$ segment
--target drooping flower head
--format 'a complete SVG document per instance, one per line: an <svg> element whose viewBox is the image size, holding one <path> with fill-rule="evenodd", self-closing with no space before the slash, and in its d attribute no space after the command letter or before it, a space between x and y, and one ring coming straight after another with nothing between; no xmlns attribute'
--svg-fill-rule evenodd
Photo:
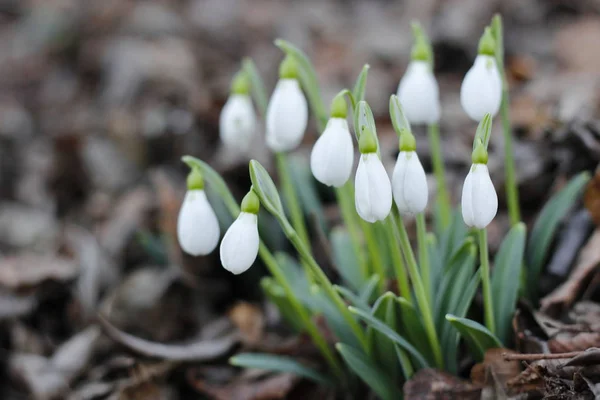
<svg viewBox="0 0 600 400"><path fill-rule="evenodd" d="M502 98L502 82L495 56L495 41L491 29L487 27L479 43L479 53L472 68L466 74L461 87L460 97L462 106L466 113L475 121L480 121L487 112L495 116L499 110Z"/></svg>
<svg viewBox="0 0 600 400"><path fill-rule="evenodd" d="M498 198L487 167L488 155L482 141L477 138L478 142L472 154L472 165L468 174L464 182L461 201L462 213L464 221L467 226L483 229L491 222L497 213L498 205Z"/></svg>
<svg viewBox="0 0 600 400"><path fill-rule="evenodd" d="M250 95L250 83L246 73L242 70L236 74L232 82L231 91L230 95L221 112L219 121L220 137L225 146L238 152L243 153L248 151L256 134L256 116L252 105L252 101Z"/></svg>
<svg viewBox="0 0 600 400"><path fill-rule="evenodd" d="M204 189L204 183L202 175L198 167L192 167L187 179L187 191L181 208L178 216L177 229L178 240L181 247L186 253L196 256L209 254L216 248L220 235L220 228L216 215L207 199Z"/></svg>
<svg viewBox="0 0 600 400"><path fill-rule="evenodd" d="M392 178L392 186L394 199L399 211L403 215L414 215L424 211L427 205L428 199L428 189L426 175L423 167L416 152L416 142L414 137L410 131L404 129L401 134L400 141L400 150L394 170Z"/></svg>
<svg viewBox="0 0 600 400"><path fill-rule="evenodd" d="M240 274L249 269L257 258L260 242L257 223L257 216L260 206L260 202L258 197L251 188L242 201L240 214L226 232L221 243L220 250L220 254L221 262L224 268L234 274Z"/></svg>
<svg viewBox="0 0 600 400"><path fill-rule="evenodd" d="M346 118L347 116L346 103L342 95L339 95L334 98L331 108L331 116L324 131L315 144L312 150L310 161L311 170L315 178L320 182L328 186L341 187L347 182L351 174L354 160L354 150L353 143Z"/></svg>
<svg viewBox="0 0 600 400"><path fill-rule="evenodd" d="M283 61L280 66L279 73L280 78L270 99L267 110L266 121L266 138L267 144L272 151L277 152L290 151L295 149L301 143L307 126L308 118L308 107L306 99L301 89L298 79L298 74L296 62L289 54Z"/></svg>

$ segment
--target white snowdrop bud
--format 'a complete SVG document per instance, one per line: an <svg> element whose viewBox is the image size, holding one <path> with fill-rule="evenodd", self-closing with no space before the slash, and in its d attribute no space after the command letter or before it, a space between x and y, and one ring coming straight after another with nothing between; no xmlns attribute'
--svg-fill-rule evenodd
<svg viewBox="0 0 600 400"><path fill-rule="evenodd" d="M400 151L393 173L392 180L393 197L400 213L403 215L414 215L424 211L426 207L428 199L428 189L426 175L423 167L415 151Z"/></svg>
<svg viewBox="0 0 600 400"><path fill-rule="evenodd" d="M498 198L493 184L491 180L486 163L473 163L469 172L464 182L461 201L462 213L465 224L470 227L475 227L481 229L485 228L493 219L497 213L498 205Z"/></svg>
<svg viewBox="0 0 600 400"><path fill-rule="evenodd" d="M249 94L231 94L221 112L219 125L220 131L220 137L225 146L241 153L244 153L248 151L255 137L257 121Z"/></svg>
<svg viewBox="0 0 600 400"><path fill-rule="evenodd" d="M390 180L380 159L376 152L368 152L361 154L355 178L355 204L357 212L361 218L368 222L372 223L379 220L383 220L390 214L392 203L392 190ZM363 132L361 136L361 142L367 133ZM360 146L362 152L364 146Z"/></svg>
<svg viewBox="0 0 600 400"><path fill-rule="evenodd" d="M402 105L405 115L411 124L429 124L439 122L440 114L439 88L428 61L414 60L409 64L407 71L400 81L397 93L399 99Z"/></svg>
<svg viewBox="0 0 600 400"><path fill-rule="evenodd" d="M308 118L308 105L297 78L297 74L295 62L289 55L282 63L280 67L280 78L268 104L266 120L266 138L267 144L272 151L276 152L289 151L293 150L301 143L307 126Z"/></svg>
<svg viewBox="0 0 600 400"><path fill-rule="evenodd" d="M351 174L354 160L354 150L353 143L346 119L346 104L343 96L339 96L334 99L332 106L332 115L323 133L319 138L312 149L310 163L312 172L315 178L320 182L328 186L341 187L347 182Z"/></svg>
<svg viewBox="0 0 600 400"><path fill-rule="evenodd" d="M207 199L201 174L197 168L193 168L188 177L188 189L178 216L177 229L178 240L181 247L186 253L196 256L209 254L216 248L220 235L220 228L216 215Z"/></svg>
<svg viewBox="0 0 600 400"><path fill-rule="evenodd" d="M250 268L256 259L258 254L260 242L257 223L257 214L259 210L259 200L256 194L251 190L244 198L242 202L241 211L239 215L224 235L220 248L220 254L221 262L224 268L234 274L241 274Z"/></svg>

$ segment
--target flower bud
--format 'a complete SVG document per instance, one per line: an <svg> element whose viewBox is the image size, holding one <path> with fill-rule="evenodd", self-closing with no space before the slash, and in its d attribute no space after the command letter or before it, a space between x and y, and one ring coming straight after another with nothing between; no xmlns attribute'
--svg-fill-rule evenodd
<svg viewBox="0 0 600 400"><path fill-rule="evenodd" d="M257 258L259 247L259 236L257 224L257 214L249 212L242 211L224 235L220 248L220 256L221 262L224 268L232 273L237 275L242 273L249 269Z"/></svg>
<svg viewBox="0 0 600 400"><path fill-rule="evenodd" d="M400 82L397 93L405 114L411 124L429 124L439 122L440 114L439 88L428 61L414 60L409 65L407 70Z"/></svg>
<svg viewBox="0 0 600 400"><path fill-rule="evenodd" d="M425 210L428 199L428 189L426 175L423 167L415 151L400 151L394 170L392 178L392 186L394 199L399 211L403 215L414 215Z"/></svg>
<svg viewBox="0 0 600 400"><path fill-rule="evenodd" d="M257 122L251 99L248 94L236 94L231 94L221 112L219 125L221 141L229 148L234 149L242 153L247 152L255 138L256 128Z"/></svg>
<svg viewBox="0 0 600 400"><path fill-rule="evenodd" d="M385 219L390 214L392 203L392 190L390 181L383 165L376 152L371 152L361 155L355 179L355 206L360 217L366 221L372 223L376 221Z"/></svg>
<svg viewBox="0 0 600 400"><path fill-rule="evenodd" d="M217 218L207 198L204 190L200 188L189 187L190 181L195 181L192 179L188 179L188 189L178 216L177 229L178 240L181 247L186 253L196 256L209 254L216 248L220 235L220 230Z"/></svg>
<svg viewBox="0 0 600 400"><path fill-rule="evenodd" d="M310 161L311 170L315 178L320 182L328 186L341 187L348 181L352 171L354 156L354 150L353 143L346 119L342 118L331 118L328 123L326 128L323 133L316 142L312 150Z"/></svg>
<svg viewBox="0 0 600 400"><path fill-rule="evenodd" d="M470 227L475 227L479 229L485 228L493 219L497 213L498 205L498 198L486 164L482 163L473 163L469 172L464 182L461 201L462 213L465 224Z"/></svg>
<svg viewBox="0 0 600 400"><path fill-rule="evenodd" d="M494 57L490 55L481 54L476 57L473 67L466 74L461 87L460 97L462 107L472 120L480 121L488 112L494 117L499 110L502 98L502 83L499 71Z"/></svg>

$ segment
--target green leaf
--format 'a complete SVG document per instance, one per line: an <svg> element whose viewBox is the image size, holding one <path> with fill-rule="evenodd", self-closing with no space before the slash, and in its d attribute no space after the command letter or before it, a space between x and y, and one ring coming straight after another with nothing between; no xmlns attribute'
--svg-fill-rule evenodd
<svg viewBox="0 0 600 400"><path fill-rule="evenodd" d="M398 330L401 335L409 340L425 357L431 365L435 365L435 360L426 331L420 316L416 308L403 297L399 297L396 299L400 307L402 324L402 326Z"/></svg>
<svg viewBox="0 0 600 400"><path fill-rule="evenodd" d="M312 175L308 161L305 157L298 154L290 154L288 158L291 176L301 205L306 215L315 215L323 232L327 232L327 225L322 205L316 190L315 181Z"/></svg>
<svg viewBox="0 0 600 400"><path fill-rule="evenodd" d="M356 348L339 342L336 347L339 352L346 363L376 394L384 400L396 400L400 398L402 394L392 379L383 371L374 364L365 353Z"/></svg>
<svg viewBox="0 0 600 400"><path fill-rule="evenodd" d="M353 97L356 102L363 100L365 95L367 78L370 66L367 64L365 64L362 69L355 83L352 93Z"/></svg>
<svg viewBox="0 0 600 400"><path fill-rule="evenodd" d="M477 361L482 361L484 357L486 350L493 348L502 348L502 345L498 338L493 335L487 328L477 322L464 318L457 317L448 313L446 318L454 328L458 330L466 342L473 355Z"/></svg>
<svg viewBox="0 0 600 400"><path fill-rule="evenodd" d="M440 240L440 251L444 260L450 259L454 253L458 250L467 236L468 230L463 220L460 207L457 207L453 214L450 226L446 229L438 233Z"/></svg>
<svg viewBox="0 0 600 400"><path fill-rule="evenodd" d="M268 98L264 83L259 73L253 60L249 58L245 58L242 63L242 67L250 79L251 85L252 94L262 117L266 117L266 113L268 104Z"/></svg>
<svg viewBox="0 0 600 400"><path fill-rule="evenodd" d="M395 131L400 138L401 131L406 130L411 131L410 124L403 111L403 108L399 99L396 95L391 95L389 103L389 111L393 126Z"/></svg>
<svg viewBox="0 0 600 400"><path fill-rule="evenodd" d="M515 310L518 294L519 286L514 283L521 275L526 237L526 228L523 223L519 223L512 228L505 237L495 258L491 281L495 320L498 336L503 343L507 343L510 334L511 322Z"/></svg>
<svg viewBox="0 0 600 400"><path fill-rule="evenodd" d="M317 75L311 62L304 52L292 44L282 39L277 39L274 44L287 54L293 57L299 65L299 78L308 98L311 109L316 118L319 132L322 132L328 120L328 114L321 97Z"/></svg>
<svg viewBox="0 0 600 400"><path fill-rule="evenodd" d="M382 278L375 274L369 278L361 288L359 294L359 296L363 302L369 303L374 294L378 284L381 279Z"/></svg>
<svg viewBox="0 0 600 400"><path fill-rule="evenodd" d="M572 178L570 182L550 199L543 208L538 217L533 227L526 250L527 280L527 286L525 289L529 294L532 301L537 301L537 288L543 264L546 259L552 240L561 221L572 207L590 178L589 172L583 172Z"/></svg>
<svg viewBox="0 0 600 400"><path fill-rule="evenodd" d="M230 358L229 361L232 365L245 368L255 368L277 372L292 373L300 376L328 386L333 386L334 384L331 378L321 372L305 366L297 361L290 357L269 354L253 353L242 353Z"/></svg>
<svg viewBox="0 0 600 400"><path fill-rule="evenodd" d="M349 289L342 286L334 285L334 289L352 305L363 310L368 311L370 308L369 304L363 301L360 297L355 294Z"/></svg>
<svg viewBox="0 0 600 400"><path fill-rule="evenodd" d="M333 256L333 260L337 268L337 270L347 284L357 292L362 286L362 277L359 263L354 251L351 237L348 231L344 228L336 227L331 231L330 238Z"/></svg>
<svg viewBox="0 0 600 400"><path fill-rule="evenodd" d="M420 366L425 367L430 366L423 356L414 346L383 322L368 313L354 307L349 307L350 311L365 321L369 325L389 338L413 356L417 361Z"/></svg>
<svg viewBox="0 0 600 400"><path fill-rule="evenodd" d="M261 279L261 286L266 296L277 308L285 321L292 329L294 331L299 333L305 330L301 322L297 317L297 313L289 301L282 287L275 282L273 278L269 277L265 277Z"/></svg>
<svg viewBox="0 0 600 400"><path fill-rule="evenodd" d="M368 326L367 331L367 340L369 344L370 354L384 370L388 372L391 377L395 380L400 379L400 367L397 356L394 349L395 343L385 335L375 330L372 326ZM392 330L397 331L398 327L397 314L396 310L395 297L393 293L387 292L380 297L375 303L373 307L370 311L374 318L384 321Z"/></svg>
<svg viewBox="0 0 600 400"><path fill-rule="evenodd" d="M250 176L252 183L254 189L261 201L261 204L271 213L278 218L285 219L285 215L279 194L273 181L264 167L257 160L250 160Z"/></svg>

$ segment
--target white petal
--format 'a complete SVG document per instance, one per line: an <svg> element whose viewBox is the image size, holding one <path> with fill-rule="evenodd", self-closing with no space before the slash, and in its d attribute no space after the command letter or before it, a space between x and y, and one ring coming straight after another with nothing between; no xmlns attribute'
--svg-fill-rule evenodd
<svg viewBox="0 0 600 400"><path fill-rule="evenodd" d="M240 274L249 269L257 258L259 247L259 236L257 224L257 215L251 213L241 212L238 217L229 228L225 234L220 247L220 256L223 267L234 274Z"/></svg>
<svg viewBox="0 0 600 400"><path fill-rule="evenodd" d="M177 231L179 244L183 250L187 253L195 256L208 254L216 248L220 235L220 230L217 218L206 196L204 190L191 190L186 193L178 218Z"/></svg>
<svg viewBox="0 0 600 400"><path fill-rule="evenodd" d="M390 214L392 203L392 193L390 180L381 161L376 153L361 154L361 156L355 179L355 205L359 216L368 222L372 223L376 221L385 219Z"/></svg>
<svg viewBox="0 0 600 400"><path fill-rule="evenodd" d="M463 187L462 207L463 209L463 218L468 226L473 226L480 229L485 228L493 219L497 213L498 205L498 198L487 167L485 164L473 164Z"/></svg>
<svg viewBox="0 0 600 400"><path fill-rule="evenodd" d="M236 150L240 152L245 152L249 149L256 132L256 118L250 97L247 95L234 94L229 97L220 114L220 125L219 123L221 141L228 147Z"/></svg>
<svg viewBox="0 0 600 400"><path fill-rule="evenodd" d="M472 120L480 121L487 112L494 116L496 115L500 107L502 95L502 84L500 75L494 57L483 55L478 55L473 66L467 73L462 83L460 96L462 107Z"/></svg>
<svg viewBox="0 0 600 400"><path fill-rule="evenodd" d="M299 145L303 138L306 129L308 118L308 108L306 99L296 79L280 79L272 95L267 109L266 126L267 133L266 138L267 144L271 150L276 152L293 150Z"/></svg>
<svg viewBox="0 0 600 400"><path fill-rule="evenodd" d="M341 187L346 183L351 175L354 157L354 150L352 138L348 128L347 120L340 118L330 119L324 132L318 139L312 149L310 163L312 172L315 178L320 182L328 186Z"/></svg>
<svg viewBox="0 0 600 400"><path fill-rule="evenodd" d="M392 180L392 187L395 202L401 214L406 215L412 215L424 211L426 207L428 199L428 191L426 175L423 167L415 151L409 152L400 152L394 170Z"/></svg>
<svg viewBox="0 0 600 400"><path fill-rule="evenodd" d="M438 122L440 116L439 90L437 82L429 64L423 61L412 61L409 65L407 70L400 82L397 94L402 105L405 115L411 124L426 124Z"/></svg>

